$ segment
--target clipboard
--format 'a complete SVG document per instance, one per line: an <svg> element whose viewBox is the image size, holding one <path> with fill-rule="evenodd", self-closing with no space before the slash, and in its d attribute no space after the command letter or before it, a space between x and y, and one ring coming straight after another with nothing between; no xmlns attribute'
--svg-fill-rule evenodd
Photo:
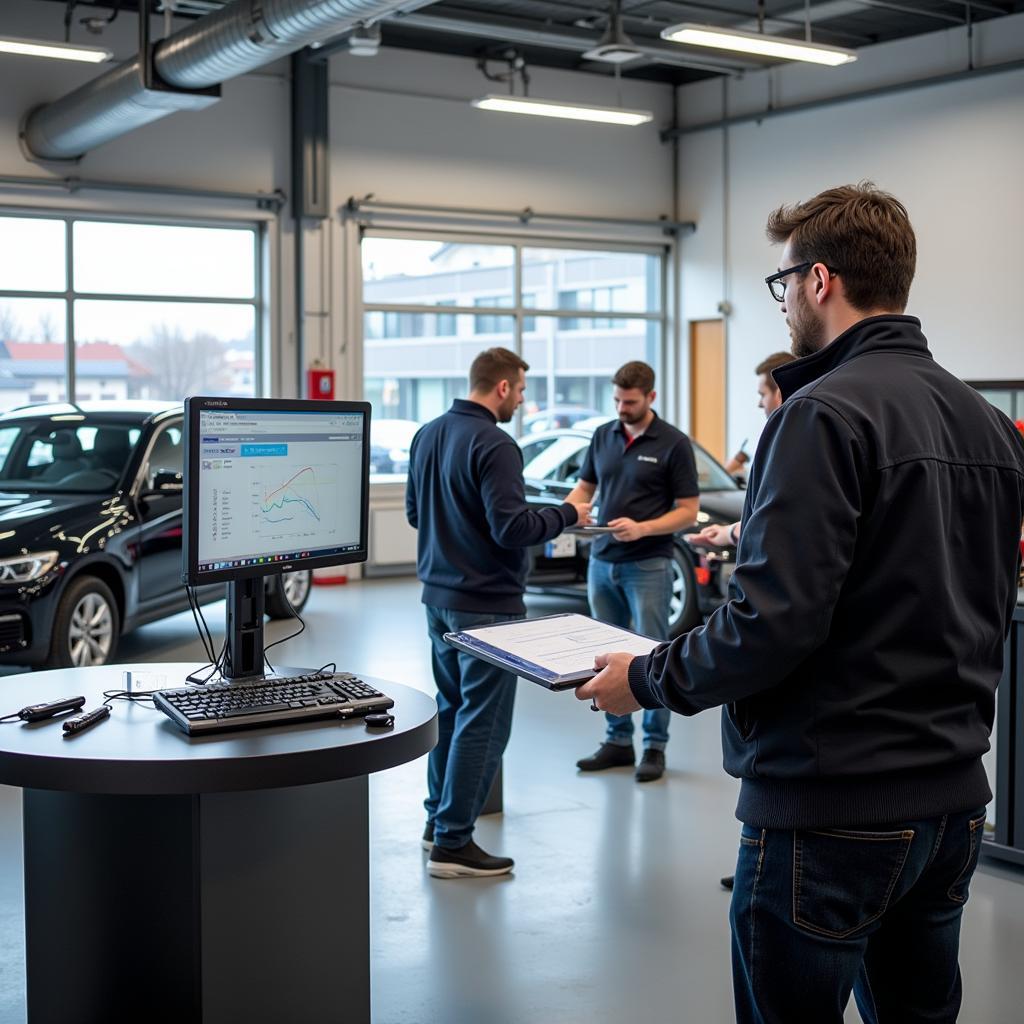
<svg viewBox="0 0 1024 1024"><path fill-rule="evenodd" d="M627 651L639 656L648 654L662 642L623 628L609 625L579 613L560 613L536 618L512 620L445 634L443 640L455 648L551 690L573 689L596 675L593 664L595 654L611 651Z"/></svg>

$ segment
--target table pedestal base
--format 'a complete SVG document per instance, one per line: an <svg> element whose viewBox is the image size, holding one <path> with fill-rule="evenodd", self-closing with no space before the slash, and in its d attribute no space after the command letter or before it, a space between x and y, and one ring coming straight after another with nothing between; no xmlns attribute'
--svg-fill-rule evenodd
<svg viewBox="0 0 1024 1024"><path fill-rule="evenodd" d="M149 1024L283 1024L370 1024L367 778L362 777L284 789L180 796L109 796L26 789L24 795L24 844L28 1024L80 1024L84 1021L145 1021Z"/></svg>

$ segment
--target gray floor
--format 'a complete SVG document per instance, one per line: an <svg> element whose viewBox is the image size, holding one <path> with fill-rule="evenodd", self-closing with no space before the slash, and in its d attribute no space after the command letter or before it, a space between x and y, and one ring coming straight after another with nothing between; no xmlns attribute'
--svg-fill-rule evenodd
<svg viewBox="0 0 1024 1024"><path fill-rule="evenodd" d="M375 776L371 782L371 842L374 1024L649 1024L727 1024L731 1019L727 895L716 883L734 862L737 832L733 811L736 784L721 771L717 714L675 720L665 780L640 787L625 770L579 777L574 760L595 747L600 737L599 720L569 694L554 694L520 682L513 737L505 760L505 814L482 819L477 836L483 847L516 857L516 875L489 881L439 881L428 878L420 845L425 764L421 761ZM317 664L334 659L343 667L432 691L422 612L413 580L386 580L315 589L307 610L308 632L285 648L288 664ZM1021 1020L1024 1003L1024 877L985 865L976 878L965 920L962 952L965 1024L1008 1024ZM19 791L0 786L0 1024L25 1021ZM200 659L191 618L183 615L141 629L124 641L119 655L129 661ZM535 615L560 609L560 603L531 598ZM214 605L207 618L220 625L223 606ZM286 631L276 623L269 628L275 638Z"/></svg>

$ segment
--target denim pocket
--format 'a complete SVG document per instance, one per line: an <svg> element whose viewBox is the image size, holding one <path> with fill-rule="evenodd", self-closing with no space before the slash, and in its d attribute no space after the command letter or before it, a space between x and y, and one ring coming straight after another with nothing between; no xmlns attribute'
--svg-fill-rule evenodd
<svg viewBox="0 0 1024 1024"><path fill-rule="evenodd" d="M950 887L947 894L951 900L961 905L967 902L970 882L978 863L986 814L982 813L979 817L967 821L968 835L968 845L964 866Z"/></svg>
<svg viewBox="0 0 1024 1024"><path fill-rule="evenodd" d="M663 572L667 570L669 561L666 557L654 557L635 561L633 565L638 569L645 572Z"/></svg>
<svg viewBox="0 0 1024 1024"><path fill-rule="evenodd" d="M796 925L811 932L836 938L845 938L864 928L884 913L906 860L914 834L913 830L883 832L828 829L793 832L793 918Z"/></svg>

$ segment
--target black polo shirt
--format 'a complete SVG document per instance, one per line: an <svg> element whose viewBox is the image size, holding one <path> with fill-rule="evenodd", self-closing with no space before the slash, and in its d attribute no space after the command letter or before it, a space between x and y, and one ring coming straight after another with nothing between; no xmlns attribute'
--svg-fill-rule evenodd
<svg viewBox="0 0 1024 1024"><path fill-rule="evenodd" d="M688 436L656 416L643 434L631 440L621 422L617 420L601 425L595 432L580 472L580 479L597 485L600 521L603 525L616 518L627 517L639 522L657 518L674 508L675 500L699 496L699 486L693 449ZM670 557L672 552L672 534L645 537L633 542L619 542L608 534L598 536L592 545L591 556L610 562L636 561L654 557Z"/></svg>

